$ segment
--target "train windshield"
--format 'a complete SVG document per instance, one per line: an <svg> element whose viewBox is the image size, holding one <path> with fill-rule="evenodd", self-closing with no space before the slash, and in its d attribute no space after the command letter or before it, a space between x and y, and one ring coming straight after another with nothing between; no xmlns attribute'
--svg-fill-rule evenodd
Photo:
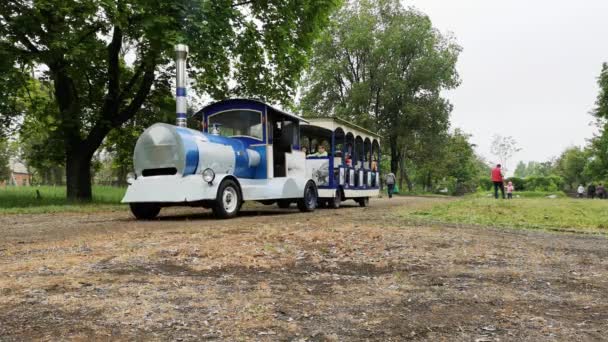
<svg viewBox="0 0 608 342"><path fill-rule="evenodd" d="M210 115L208 118L208 131L212 133L214 129L218 129L220 135L230 137L248 137L260 140L263 140L262 119L262 113L258 111L246 110L230 110Z"/></svg>

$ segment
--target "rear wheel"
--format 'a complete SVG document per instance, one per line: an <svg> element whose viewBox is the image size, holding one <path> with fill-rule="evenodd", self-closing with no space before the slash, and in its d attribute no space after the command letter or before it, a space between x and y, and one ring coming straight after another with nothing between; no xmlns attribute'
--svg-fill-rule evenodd
<svg viewBox="0 0 608 342"><path fill-rule="evenodd" d="M361 207L367 207L369 204L369 197L365 197L363 198L359 198L357 201Z"/></svg>
<svg viewBox="0 0 608 342"><path fill-rule="evenodd" d="M282 209L286 209L290 207L291 203L290 201L286 200L280 200L278 201L277 202L277 206Z"/></svg>
<svg viewBox="0 0 608 342"><path fill-rule="evenodd" d="M241 194L237 185L233 180L229 179L223 181L220 185L215 203L212 209L214 215L218 218L224 219L231 218L237 215L240 209L242 202Z"/></svg>
<svg viewBox="0 0 608 342"><path fill-rule="evenodd" d="M130 203L130 208L133 215L138 219L143 220L147 220L155 218L159 213L161 209L160 205L153 203Z"/></svg>
<svg viewBox="0 0 608 342"><path fill-rule="evenodd" d="M315 184L311 181L307 181L304 191L303 198L297 201L298 207L301 212L311 212L315 210L317 203L318 197L317 190Z"/></svg>
<svg viewBox="0 0 608 342"><path fill-rule="evenodd" d="M339 190L338 189L334 195L334 197L328 200L328 206L333 209L337 209L340 207L341 203L341 194Z"/></svg>

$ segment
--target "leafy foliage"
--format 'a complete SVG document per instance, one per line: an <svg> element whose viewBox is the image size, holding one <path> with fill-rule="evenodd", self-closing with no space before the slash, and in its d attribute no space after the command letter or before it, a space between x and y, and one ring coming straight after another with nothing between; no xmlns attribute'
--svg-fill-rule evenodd
<svg viewBox="0 0 608 342"><path fill-rule="evenodd" d="M7 180L10 176L10 169L9 165L10 161L10 153L8 143L5 139L0 139L0 183Z"/></svg>
<svg viewBox="0 0 608 342"><path fill-rule="evenodd" d="M64 151L67 176L67 193L70 198L91 199L90 165L93 155L110 131L127 123L143 107L150 106L158 88L167 90L162 96L170 94L172 74L173 44L186 41L190 46L191 77L200 93L217 99L232 95L256 96L271 101L288 102L315 38L326 22L331 10L337 5L337 0L310 0L297 2L278 0L233 2L229 0L176 2L156 0L136 0L114 1L102 0L64 1L44 0L38 1L16 0L0 3L0 50L8 58L0 66L9 78L0 82L0 103L12 104L15 93L6 85L19 84L26 74L24 66L32 66L52 81L56 111L51 115ZM236 81L236 87L228 85L231 79ZM13 117L2 115L5 120Z"/></svg>
<svg viewBox="0 0 608 342"><path fill-rule="evenodd" d="M460 48L451 37L440 34L433 26L428 16L413 9L404 9L397 0L384 0L374 1L363 0L350 3L335 15L331 24L315 45L311 71L306 76L300 108L305 116L338 116L380 132L391 150L391 172L401 171L401 179L407 178L406 165L433 154L435 147L446 141L451 105L440 94L441 90L455 87L460 83L455 67Z"/></svg>

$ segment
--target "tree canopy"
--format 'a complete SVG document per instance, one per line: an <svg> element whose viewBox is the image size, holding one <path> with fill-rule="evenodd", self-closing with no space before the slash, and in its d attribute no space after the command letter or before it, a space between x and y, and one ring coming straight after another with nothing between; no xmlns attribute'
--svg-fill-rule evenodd
<svg viewBox="0 0 608 342"><path fill-rule="evenodd" d="M270 101L287 102L293 92L314 40L326 22L331 11L338 4L338 0L304 0L299 2L276 0L256 1L200 0L177 2L154 0L70 0L58 2L51 0L13 0L0 2L0 68L3 76L0 86L1 105L11 107L16 97L14 86L27 87L26 77L31 70L41 73L42 77L51 81L56 111L49 112L63 146L67 179L68 198L91 199L90 159L111 130L123 126L144 107L150 105L154 94L171 94L173 45L185 41L190 47L190 76L197 91L217 99L233 95L254 96ZM5 124L14 119L16 110L0 110Z"/></svg>
<svg viewBox="0 0 608 342"><path fill-rule="evenodd" d="M443 35L433 27L429 17L416 10L403 8L398 0L383 0L375 1L361 0L347 4L334 16L330 25L315 45L311 68L305 79L300 109L305 116L338 116L378 131L384 136L391 154L391 171L396 173L399 168L404 173L407 162L427 153L433 146L432 140L447 133L451 106L447 100L441 97L441 91L459 85L459 79L455 66L460 49L451 37Z"/></svg>

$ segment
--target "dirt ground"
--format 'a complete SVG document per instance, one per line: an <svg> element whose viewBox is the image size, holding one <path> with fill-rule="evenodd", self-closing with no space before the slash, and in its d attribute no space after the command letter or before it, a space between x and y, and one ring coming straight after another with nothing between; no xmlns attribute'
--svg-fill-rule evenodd
<svg viewBox="0 0 608 342"><path fill-rule="evenodd" d="M453 341L562 341L605 340L608 335L608 244L607 237L533 231L413 224L398 214L404 210L424 209L444 199L416 198L375 199L367 209L354 205L337 210L323 209L310 214L261 206L248 207L237 219L218 221L203 209L164 209L159 220L144 222L133 220L128 212L82 214L10 215L0 217L0 340L171 340L350 341L367 340L390 341L414 340Z"/></svg>

